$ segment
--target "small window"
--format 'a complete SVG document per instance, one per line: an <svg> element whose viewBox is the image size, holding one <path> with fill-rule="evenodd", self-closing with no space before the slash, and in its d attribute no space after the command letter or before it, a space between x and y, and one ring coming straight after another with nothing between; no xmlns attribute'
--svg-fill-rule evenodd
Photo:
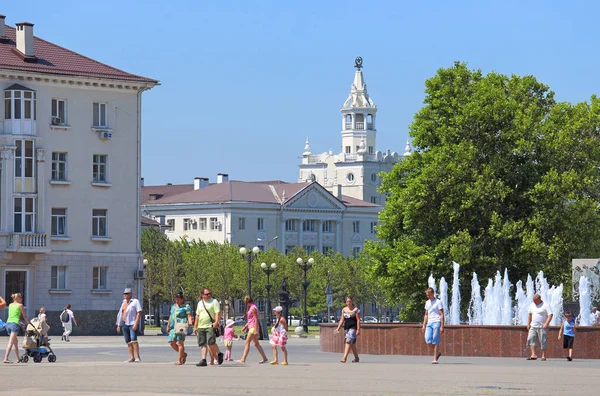
<svg viewBox="0 0 600 396"><path fill-rule="evenodd" d="M286 231L295 232L296 230L296 220L292 219L288 219L285 223Z"/></svg>
<svg viewBox="0 0 600 396"><path fill-rule="evenodd" d="M67 153L63 152L52 152L52 172L51 179L55 181L67 181Z"/></svg>
<svg viewBox="0 0 600 396"><path fill-rule="evenodd" d="M107 272L108 268L106 267L93 267L93 282L92 289L97 290L106 290L107 288Z"/></svg>
<svg viewBox="0 0 600 396"><path fill-rule="evenodd" d="M264 218L258 218L257 221L257 229L260 230L265 230L264 225Z"/></svg>
<svg viewBox="0 0 600 396"><path fill-rule="evenodd" d="M92 214L92 236L99 237L107 237L107 209L93 209Z"/></svg>
<svg viewBox="0 0 600 396"><path fill-rule="evenodd" d="M359 228L360 222L358 221L354 221L352 222L353 226L353 233L359 233L360 231L360 226Z"/></svg>
<svg viewBox="0 0 600 396"><path fill-rule="evenodd" d="M66 208L52 208L51 219L51 236L67 236L66 223Z"/></svg>
<svg viewBox="0 0 600 396"><path fill-rule="evenodd" d="M52 105L51 103L52 111L52 116L51 125L67 125L66 111L67 105L66 100L58 99L52 99Z"/></svg>
<svg viewBox="0 0 600 396"><path fill-rule="evenodd" d="M353 257L356 258L357 258L359 254L361 251L361 247L356 246L354 247L353 248Z"/></svg>
<svg viewBox="0 0 600 396"><path fill-rule="evenodd" d="M211 231L215 231L219 230L219 225L218 218L214 217L211 217L210 220L210 229Z"/></svg>
<svg viewBox="0 0 600 396"><path fill-rule="evenodd" d="M206 231L207 229L207 218L200 218L199 221L199 230L202 231Z"/></svg>
<svg viewBox="0 0 600 396"><path fill-rule="evenodd" d="M238 217L238 229L241 230L245 230L245 219L244 217L240 217L239 219Z"/></svg>
<svg viewBox="0 0 600 396"><path fill-rule="evenodd" d="M371 182L376 183L378 178L377 174L375 173L371 173L370 177L371 181Z"/></svg>
<svg viewBox="0 0 600 396"><path fill-rule="evenodd" d="M66 290L66 266L51 266L51 289L60 290Z"/></svg>
<svg viewBox="0 0 600 396"><path fill-rule="evenodd" d="M93 183L107 183L107 155L93 154Z"/></svg>
<svg viewBox="0 0 600 396"><path fill-rule="evenodd" d="M370 202L374 204L378 204L378 197L376 196L371 196L370 198Z"/></svg>
<svg viewBox="0 0 600 396"><path fill-rule="evenodd" d="M324 221L322 224L322 231L325 232L333 232L333 221L327 220L329 221Z"/></svg>
<svg viewBox="0 0 600 396"><path fill-rule="evenodd" d="M169 219L166 221L167 227L167 231L171 231L171 232L175 230L175 219Z"/></svg>
<svg viewBox="0 0 600 396"><path fill-rule="evenodd" d="M346 180L348 184L353 184L355 180L355 177L353 173L352 172L348 172L346 176Z"/></svg>
<svg viewBox="0 0 600 396"><path fill-rule="evenodd" d="M377 234L377 222L371 222L370 225L370 233L373 234Z"/></svg>
<svg viewBox="0 0 600 396"><path fill-rule="evenodd" d="M192 224L192 219L190 218L184 218L183 221L183 229L184 231L191 230Z"/></svg>
<svg viewBox="0 0 600 396"><path fill-rule="evenodd" d="M345 146L345 152L346 154L350 154L351 152L351 146Z"/></svg>
<svg viewBox="0 0 600 396"><path fill-rule="evenodd" d="M315 251L315 246L311 245L307 245L309 246L305 246L305 249L308 254L310 254Z"/></svg>
<svg viewBox="0 0 600 396"><path fill-rule="evenodd" d="M107 103L93 103L93 127L108 127L107 107Z"/></svg>
<svg viewBox="0 0 600 396"><path fill-rule="evenodd" d="M303 223L303 231L307 231L312 232L316 231L316 220L304 220Z"/></svg>
<svg viewBox="0 0 600 396"><path fill-rule="evenodd" d="M333 247L331 246L323 246L322 250L322 254L325 256L326 256L331 252L333 252Z"/></svg>
<svg viewBox="0 0 600 396"><path fill-rule="evenodd" d="M374 147L372 146L368 146L368 152L369 154L373 154L374 152Z"/></svg>

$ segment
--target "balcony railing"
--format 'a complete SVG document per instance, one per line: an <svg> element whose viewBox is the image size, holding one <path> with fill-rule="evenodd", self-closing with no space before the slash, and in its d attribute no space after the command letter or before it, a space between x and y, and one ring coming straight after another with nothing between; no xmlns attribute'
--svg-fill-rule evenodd
<svg viewBox="0 0 600 396"><path fill-rule="evenodd" d="M365 130L365 123L363 122L356 122L355 125L355 130ZM344 127L345 130L352 130L352 123L350 122L345 122ZM373 126L372 122L367 122L366 126L367 126L366 130L373 130Z"/></svg>
<svg viewBox="0 0 600 396"><path fill-rule="evenodd" d="M38 252L49 251L47 247L47 234L30 234L10 233L8 236L8 243L7 250L12 251L34 252Z"/></svg>

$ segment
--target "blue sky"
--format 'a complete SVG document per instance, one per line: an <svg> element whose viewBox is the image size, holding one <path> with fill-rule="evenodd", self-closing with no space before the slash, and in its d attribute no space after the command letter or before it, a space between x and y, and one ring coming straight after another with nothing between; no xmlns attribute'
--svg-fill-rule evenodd
<svg viewBox="0 0 600 396"><path fill-rule="evenodd" d="M600 6L592 1L567 2L563 1L353 1L208 1L105 0L98 2L64 0L58 3L45 1L3 2L0 8L10 26L22 21L33 22L35 35L126 71L160 80L162 85L144 94L143 121L143 174L146 184L191 183L195 176L209 177L212 183L220 171L237 180L298 180L297 164L308 135L313 153L341 149L339 109L347 97L353 77L355 56L364 58L364 73L371 98L379 108L377 123L377 149L403 152L413 114L422 106L424 81L442 67L450 67L455 60L468 62L470 68L519 75L532 74L556 92L556 99L580 103L600 90L597 20Z"/></svg>

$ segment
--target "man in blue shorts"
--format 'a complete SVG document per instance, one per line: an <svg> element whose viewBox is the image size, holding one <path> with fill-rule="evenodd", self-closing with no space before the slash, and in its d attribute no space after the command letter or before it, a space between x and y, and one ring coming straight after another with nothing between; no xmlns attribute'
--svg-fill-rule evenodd
<svg viewBox="0 0 600 396"><path fill-rule="evenodd" d="M444 332L444 308L441 300L437 299L432 288L428 288L425 292L428 300L426 301L424 318L423 322L422 331L425 337L425 342L430 345L430 349L433 349L433 359L432 364L438 364L438 360L441 355L438 351L438 347L440 343L440 333Z"/></svg>

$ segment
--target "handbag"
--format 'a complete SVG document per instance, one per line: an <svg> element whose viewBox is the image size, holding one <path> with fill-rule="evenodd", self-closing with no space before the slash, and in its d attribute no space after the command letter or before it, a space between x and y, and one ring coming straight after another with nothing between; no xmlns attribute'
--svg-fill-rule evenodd
<svg viewBox="0 0 600 396"><path fill-rule="evenodd" d="M187 335L189 326L190 325L186 322L181 322L177 321L177 318L175 318L175 323L174 330L176 334L178 334Z"/></svg>
<svg viewBox="0 0 600 396"><path fill-rule="evenodd" d="M214 320L205 305L204 300L202 300L202 305L203 303L204 308L208 315L212 324L214 324ZM215 337L220 337L222 333L221 326L219 326L214 330L215 332Z"/></svg>

